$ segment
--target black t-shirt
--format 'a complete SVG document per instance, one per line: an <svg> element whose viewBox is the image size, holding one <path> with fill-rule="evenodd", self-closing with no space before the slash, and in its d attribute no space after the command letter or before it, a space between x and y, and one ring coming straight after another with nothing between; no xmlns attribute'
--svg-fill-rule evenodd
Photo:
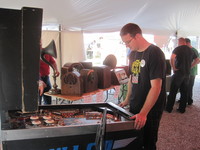
<svg viewBox="0 0 200 150"><path fill-rule="evenodd" d="M151 87L151 85L150 81L157 78L161 78L162 80L162 88L158 99L156 103L153 107L151 111L161 111L163 110L166 99L165 83L166 75L166 62L164 54L159 47L158 47L154 45L150 45L145 51L141 52L137 52L133 51L129 56L129 68L131 76L132 84L132 93L130 101L130 111L135 114L140 112L140 111L143 106L146 99L148 93ZM134 82L133 75L137 78L138 76L138 82L137 80L135 84Z"/></svg>
<svg viewBox="0 0 200 150"><path fill-rule="evenodd" d="M180 73L188 75L190 74L191 66L192 61L197 58L197 56L193 50L186 45L181 45L183 46L179 46L174 49L172 53L176 55L175 64L176 69L178 69L178 72L182 72Z"/></svg>

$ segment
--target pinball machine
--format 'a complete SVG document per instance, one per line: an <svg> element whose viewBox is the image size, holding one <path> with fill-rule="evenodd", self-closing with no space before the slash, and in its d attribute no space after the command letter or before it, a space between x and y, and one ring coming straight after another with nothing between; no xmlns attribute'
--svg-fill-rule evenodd
<svg viewBox="0 0 200 150"><path fill-rule="evenodd" d="M39 111L32 113L23 113L20 111L8 111L9 119L8 126L1 131L3 150L20 150L24 149L33 150L56 150L60 149L65 150L69 149L76 150L96 150L97 140L99 138L103 138L105 143L104 149L108 150L121 148L127 145L136 139L140 131L133 130L133 121L128 119L131 115L131 114L118 106L112 103L97 103L95 104L75 104L65 105L43 106L39 106ZM103 113L105 109L107 109L106 118L104 123L105 127L101 131L98 127L102 126L102 121ZM104 134L101 134L103 130Z"/></svg>
<svg viewBox="0 0 200 150"><path fill-rule="evenodd" d="M0 107L1 149L4 150L98 150L96 149L104 150L119 149L124 147L139 137L140 131L133 130L134 121L129 119L133 114L118 106L112 103L101 103L79 104L60 105L38 106L38 85L40 50L40 44L42 20L42 14L43 10L39 8L34 8L24 7L20 10L6 9L0 9L0 16L2 19L0 23L0 80L1 84L0 91Z"/></svg>

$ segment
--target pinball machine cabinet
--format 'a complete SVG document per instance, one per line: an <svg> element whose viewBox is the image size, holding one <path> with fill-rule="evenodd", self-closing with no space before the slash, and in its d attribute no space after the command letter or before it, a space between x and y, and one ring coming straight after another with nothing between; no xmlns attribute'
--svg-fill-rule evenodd
<svg viewBox="0 0 200 150"><path fill-rule="evenodd" d="M20 10L6 9L0 9L0 19L1 17L0 26L0 79L1 87L0 89L1 115L9 110L14 110L19 109L25 111L37 111L38 93L39 65L40 53L41 25L42 27L42 9L36 8L32 8L24 7ZM4 120L4 114L0 119Z"/></svg>
<svg viewBox="0 0 200 150"><path fill-rule="evenodd" d="M2 131L3 146L3 150L24 150L22 149L32 150L95 150L96 140L100 134L99 126L101 125L102 112L107 108L106 119L105 132L104 139L106 150L116 150L121 148L125 148L129 143L134 142L135 139L140 137L141 131L133 129L134 122L128 118L133 115L124 109L112 103L97 103L95 104L77 104L63 105L39 106L37 113L29 113L23 114L19 111L9 111L8 115L10 119L6 128ZM51 117L51 123L47 122L47 117ZM34 122L39 122L39 124L33 123ZM33 119L37 118L37 120Z"/></svg>

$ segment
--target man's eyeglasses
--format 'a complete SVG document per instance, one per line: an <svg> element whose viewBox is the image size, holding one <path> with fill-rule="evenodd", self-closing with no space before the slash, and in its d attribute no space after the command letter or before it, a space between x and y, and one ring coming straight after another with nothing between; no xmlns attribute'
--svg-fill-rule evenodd
<svg viewBox="0 0 200 150"><path fill-rule="evenodd" d="M124 45L129 45L133 39L132 37L129 41L124 42Z"/></svg>

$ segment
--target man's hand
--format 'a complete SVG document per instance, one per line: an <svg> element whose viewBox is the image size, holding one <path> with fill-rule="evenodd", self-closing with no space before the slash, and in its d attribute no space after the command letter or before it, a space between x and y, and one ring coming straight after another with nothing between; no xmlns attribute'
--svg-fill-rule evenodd
<svg viewBox="0 0 200 150"><path fill-rule="evenodd" d="M133 115L135 116L130 117L130 119L134 119L135 120L134 123L134 127L136 130L140 130L143 126L144 128L145 122L146 124L147 117L146 116L139 113L140 114Z"/></svg>
<svg viewBox="0 0 200 150"><path fill-rule="evenodd" d="M39 84L38 88L40 96L43 94L44 89L46 86L46 84L41 80L39 80Z"/></svg>
<svg viewBox="0 0 200 150"><path fill-rule="evenodd" d="M128 105L128 102L125 100L119 104L120 107L124 107Z"/></svg>
<svg viewBox="0 0 200 150"><path fill-rule="evenodd" d="M55 75L54 73L55 77L57 77L61 74L60 73L59 71L55 71Z"/></svg>

